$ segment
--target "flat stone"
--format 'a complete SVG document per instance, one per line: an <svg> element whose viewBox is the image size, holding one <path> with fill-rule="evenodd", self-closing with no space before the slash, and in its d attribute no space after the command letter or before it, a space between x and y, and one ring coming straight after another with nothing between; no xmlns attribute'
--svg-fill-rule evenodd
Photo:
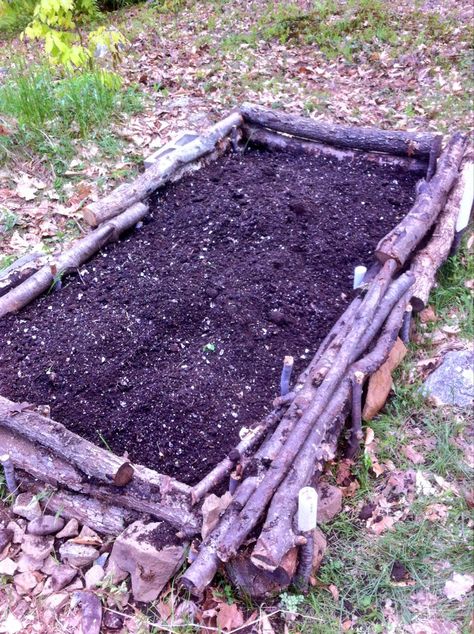
<svg viewBox="0 0 474 634"><path fill-rule="evenodd" d="M32 572L24 572L18 574L14 576L13 580L17 591L20 595L24 595L29 593L35 588L38 583L38 580Z"/></svg>
<svg viewBox="0 0 474 634"><path fill-rule="evenodd" d="M79 533L79 523L75 518L71 518L67 523L61 531L57 533L56 537L60 539L70 537L76 537Z"/></svg>
<svg viewBox="0 0 474 634"><path fill-rule="evenodd" d="M25 555L27 555L37 560L44 560L53 551L54 539L53 537L25 534L21 545L21 549Z"/></svg>
<svg viewBox="0 0 474 634"><path fill-rule="evenodd" d="M74 580L78 573L77 569L71 567L71 566L63 564L64 565L59 565L54 569L50 578L51 580L51 586L54 592L58 592L68 585Z"/></svg>
<svg viewBox="0 0 474 634"><path fill-rule="evenodd" d="M4 560L0 561L0 575L12 576L16 572L18 567L18 563L7 557Z"/></svg>
<svg viewBox="0 0 474 634"><path fill-rule="evenodd" d="M319 570L321 563L327 548L327 541L323 532L319 528L315 528L313 532L313 562L312 566L314 574Z"/></svg>
<svg viewBox="0 0 474 634"><path fill-rule="evenodd" d="M25 534L25 529L21 527L18 523L14 521L10 521L7 526L7 530L12 530L13 534L12 542L15 544L18 544L22 542L24 534Z"/></svg>
<svg viewBox="0 0 474 634"><path fill-rule="evenodd" d="M46 515L44 515L31 521L28 525L27 530L30 534L42 536L47 535L54 534L61 530L64 526L65 522L61 517Z"/></svg>
<svg viewBox="0 0 474 634"><path fill-rule="evenodd" d="M129 572L121 569L113 559L109 558L105 570L106 576L112 585L116 585L125 580L129 576Z"/></svg>
<svg viewBox="0 0 474 634"><path fill-rule="evenodd" d="M97 549L89 545L79 544L69 541L60 546L59 551L62 561L76 567L83 567L93 562L97 557L99 553L98 553Z"/></svg>
<svg viewBox="0 0 474 634"><path fill-rule="evenodd" d="M10 528L4 528L0 529L0 553L2 553L4 549L6 549L13 540L14 534L13 530Z"/></svg>
<svg viewBox="0 0 474 634"><path fill-rule="evenodd" d="M19 494L16 498L12 507L12 512L28 520L32 520L41 517L42 511L36 496L29 492L25 492Z"/></svg>
<svg viewBox="0 0 474 634"><path fill-rule="evenodd" d="M19 556L18 563L18 572L29 572L40 571L44 563L44 559L38 559L24 553Z"/></svg>
<svg viewBox="0 0 474 634"><path fill-rule="evenodd" d="M461 350L448 352L445 356L443 362L427 379L421 389L422 393L426 396L433 397L439 404L443 404L461 407L471 407L474 402L474 358L473 349L468 350Z"/></svg>
<svg viewBox="0 0 474 634"><path fill-rule="evenodd" d="M56 612L60 611L68 602L70 598L69 593L58 593L46 597L44 601L44 605L45 609L50 610Z"/></svg>
<svg viewBox="0 0 474 634"><path fill-rule="evenodd" d="M317 488L318 495L317 518L318 524L330 522L342 509L342 492L338 487L330 485L326 483L321 483Z"/></svg>
<svg viewBox="0 0 474 634"><path fill-rule="evenodd" d="M41 570L44 573L48 575L52 575L53 571L60 565L52 556L50 556L44 560Z"/></svg>
<svg viewBox="0 0 474 634"><path fill-rule="evenodd" d="M130 525L115 541L110 558L116 563L119 568L131 573L132 591L135 600L146 602L155 600L169 579L177 572L183 561L185 550L184 545L166 545L166 539L170 539L169 530L164 522L144 524L138 521Z"/></svg>
<svg viewBox="0 0 474 634"><path fill-rule="evenodd" d="M88 570L87 570L84 576L85 582L85 588L92 588L98 586L105 577L105 572L103 567L99 565L94 565Z"/></svg>

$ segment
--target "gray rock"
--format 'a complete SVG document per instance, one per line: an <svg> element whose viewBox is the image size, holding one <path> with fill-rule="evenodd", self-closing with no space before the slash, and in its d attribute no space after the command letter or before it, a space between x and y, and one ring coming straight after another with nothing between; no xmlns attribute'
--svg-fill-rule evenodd
<svg viewBox="0 0 474 634"><path fill-rule="evenodd" d="M85 582L85 588L92 588L98 586L104 578L105 574L104 568L99 565L94 565L88 570L87 570L84 576Z"/></svg>
<svg viewBox="0 0 474 634"><path fill-rule="evenodd" d="M76 567L83 567L93 562L99 554L96 548L88 545L79 544L69 541L60 546L59 551L62 561Z"/></svg>
<svg viewBox="0 0 474 634"><path fill-rule="evenodd" d="M139 521L130 525L115 541L110 558L110 562L114 562L119 568L131 573L132 591L135 600L145 602L154 601L170 578L176 573L184 560L185 545L166 545L166 541L169 537L169 531L163 522L145 524Z"/></svg>
<svg viewBox="0 0 474 634"><path fill-rule="evenodd" d="M58 592L64 588L74 580L78 573L77 569L75 569L68 565L58 565L53 571L51 577L51 585L53 592Z"/></svg>
<svg viewBox="0 0 474 634"><path fill-rule="evenodd" d="M61 517L54 516L44 515L31 521L28 526L27 530L30 534L42 536L46 535L55 534L63 528L65 523Z"/></svg>
<svg viewBox="0 0 474 634"><path fill-rule="evenodd" d="M105 571L107 579L110 580L110 584L116 585L121 582L125 580L128 576L129 572L121 569L114 560L109 558L108 562L107 562Z"/></svg>
<svg viewBox="0 0 474 634"><path fill-rule="evenodd" d="M74 537L78 535L79 531L79 524L76 519L72 518L67 523L64 527L56 536L58 538Z"/></svg>
<svg viewBox="0 0 474 634"><path fill-rule="evenodd" d="M18 574L14 576L13 580L18 594L23 595L30 593L37 585L38 581L32 572L24 572Z"/></svg>
<svg viewBox="0 0 474 634"><path fill-rule="evenodd" d="M342 509L342 491L337 487L324 482L319 485L317 490L318 494L317 521L320 524L326 523L332 520Z"/></svg>
<svg viewBox="0 0 474 634"><path fill-rule="evenodd" d="M26 534L25 533L21 546L23 553L37 560L44 560L52 552L54 541L54 537L41 536Z"/></svg>
<svg viewBox="0 0 474 634"><path fill-rule="evenodd" d="M441 404L451 405L461 407L471 407L474 401L474 355L472 350L462 350L458 351L451 351L446 354L442 364L428 377L421 389L424 396L434 397L435 400Z"/></svg>
<svg viewBox="0 0 474 634"><path fill-rule="evenodd" d="M0 576L3 575L10 576L14 575L18 568L18 564L8 557L0 561Z"/></svg>
<svg viewBox="0 0 474 634"><path fill-rule="evenodd" d="M0 553L2 553L5 548L13 541L14 533L12 529L10 528L2 528L4 529L0 529Z"/></svg>
<svg viewBox="0 0 474 634"><path fill-rule="evenodd" d="M18 544L22 542L24 533L25 533L25 529L20 526L18 522L10 521L7 526L7 529L12 530L13 534L13 536L12 540L14 544Z"/></svg>
<svg viewBox="0 0 474 634"><path fill-rule="evenodd" d="M32 520L41 517L42 513L40 505L35 495L26 491L25 493L20 493L16 498L12 507L12 512L28 520Z"/></svg>
<svg viewBox="0 0 474 634"><path fill-rule="evenodd" d="M42 566L43 566L44 560L35 558L30 556L23 553L18 560L18 572L32 572L41 570Z"/></svg>

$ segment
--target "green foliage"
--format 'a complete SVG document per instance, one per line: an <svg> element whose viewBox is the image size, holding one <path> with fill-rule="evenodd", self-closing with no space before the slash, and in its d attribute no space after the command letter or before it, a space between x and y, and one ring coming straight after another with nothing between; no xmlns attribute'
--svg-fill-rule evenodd
<svg viewBox="0 0 474 634"><path fill-rule="evenodd" d="M134 89L121 90L116 86L104 84L101 71L92 71L79 74L70 74L57 78L50 67L40 66L27 69L20 64L12 72L8 80L0 89L0 112L14 117L18 123L18 131L8 139L9 143L14 142L20 150L28 147L52 161L56 175L60 175L76 152L74 144L79 139L83 139L95 134L107 134L107 125L115 112L128 113L138 112L141 108L141 98ZM2 143L0 136L0 152Z"/></svg>
<svg viewBox="0 0 474 634"><path fill-rule="evenodd" d="M31 39L42 40L47 54L51 63L61 66L70 71L76 69L85 69L92 70L100 66L99 60L109 60L113 67L120 58L120 50L124 45L126 41L123 35L113 27L100 26L96 29L89 32L82 27L94 22L100 16L96 0L39 0L35 8L32 21L27 26L23 35ZM118 77L104 71L103 82L119 81Z"/></svg>
<svg viewBox="0 0 474 634"><path fill-rule="evenodd" d="M32 19L36 3L36 0L0 0L0 33L11 35L13 35L23 30Z"/></svg>

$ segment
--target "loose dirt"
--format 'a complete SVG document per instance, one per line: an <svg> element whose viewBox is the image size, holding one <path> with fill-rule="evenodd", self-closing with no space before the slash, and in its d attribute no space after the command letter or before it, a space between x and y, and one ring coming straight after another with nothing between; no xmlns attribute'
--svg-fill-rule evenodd
<svg viewBox="0 0 474 634"><path fill-rule="evenodd" d="M237 443L239 428L253 424L267 411L277 393L283 357L290 354L296 358L296 373L305 367L317 346L350 299L353 266L370 263L376 242L411 208L417 175L392 167L381 168L359 159L349 163L330 159L251 150L242 155L231 155L169 186L153 198L150 221L117 244L111 245L79 270L79 274L63 280L61 290L47 295L0 323L0 393L10 399L51 406L51 416L85 438L141 463L189 483L195 483Z"/></svg>

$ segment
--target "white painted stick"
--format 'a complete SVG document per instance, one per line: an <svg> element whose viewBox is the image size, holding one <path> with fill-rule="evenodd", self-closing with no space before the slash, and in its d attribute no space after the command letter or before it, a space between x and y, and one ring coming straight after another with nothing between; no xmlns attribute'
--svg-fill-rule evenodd
<svg viewBox="0 0 474 634"><path fill-rule="evenodd" d="M317 510L318 498L316 490L312 487L304 487L299 491L298 500L298 514L297 518L299 531L305 533L314 530L317 524Z"/></svg>
<svg viewBox="0 0 474 634"><path fill-rule="evenodd" d="M364 265L359 265L354 268L353 285L353 289L356 289L360 287L363 281L363 279L367 271L367 267L363 266Z"/></svg>
<svg viewBox="0 0 474 634"><path fill-rule="evenodd" d="M464 230L468 224L474 200L474 163L470 162L466 166L461 176L464 182L464 189L460 205L459 214L457 219L456 228L457 233Z"/></svg>
<svg viewBox="0 0 474 634"><path fill-rule="evenodd" d="M5 478L5 482L8 490L10 494L15 495L17 491L17 485L13 461L11 459L9 454L4 454L0 456L0 462L3 466Z"/></svg>

